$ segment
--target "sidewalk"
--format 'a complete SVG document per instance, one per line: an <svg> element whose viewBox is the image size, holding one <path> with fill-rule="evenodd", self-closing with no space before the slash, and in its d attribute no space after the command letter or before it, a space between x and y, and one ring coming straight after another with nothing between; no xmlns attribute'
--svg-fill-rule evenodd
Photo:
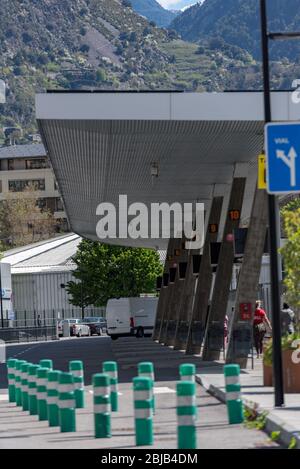
<svg viewBox="0 0 300 469"><path fill-rule="evenodd" d="M300 449L300 394L285 394L285 408L274 408L274 387L263 387L263 375L262 360L256 360L254 370L241 370L241 381L243 397L246 407L250 408L257 407L258 413L267 412L265 431L270 434L274 431L280 431L279 441L286 446L290 445L291 438L295 436L297 443L297 449ZM197 381L211 394L218 398L220 401L225 402L225 387L222 363L215 363L208 367L206 363L203 373L197 375Z"/></svg>

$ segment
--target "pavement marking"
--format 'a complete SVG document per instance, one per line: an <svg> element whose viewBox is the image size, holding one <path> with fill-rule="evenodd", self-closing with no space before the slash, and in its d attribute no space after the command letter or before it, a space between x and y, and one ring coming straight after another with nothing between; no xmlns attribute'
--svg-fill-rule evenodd
<svg viewBox="0 0 300 469"><path fill-rule="evenodd" d="M0 401L8 401L8 394L0 394Z"/></svg>
<svg viewBox="0 0 300 469"><path fill-rule="evenodd" d="M175 393L175 390L172 389L168 387L154 387L154 394L162 394L171 393Z"/></svg>
<svg viewBox="0 0 300 469"><path fill-rule="evenodd" d="M13 355L13 358L20 356L31 350L40 346L40 344L39 344L29 347L22 351L18 353Z"/></svg>

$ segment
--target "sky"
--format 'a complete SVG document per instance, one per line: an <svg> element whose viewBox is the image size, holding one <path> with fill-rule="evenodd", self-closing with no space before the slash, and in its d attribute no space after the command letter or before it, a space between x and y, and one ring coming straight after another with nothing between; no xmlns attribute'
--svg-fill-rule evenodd
<svg viewBox="0 0 300 469"><path fill-rule="evenodd" d="M180 9L187 6L197 3L197 0L157 0L163 7L171 9Z"/></svg>

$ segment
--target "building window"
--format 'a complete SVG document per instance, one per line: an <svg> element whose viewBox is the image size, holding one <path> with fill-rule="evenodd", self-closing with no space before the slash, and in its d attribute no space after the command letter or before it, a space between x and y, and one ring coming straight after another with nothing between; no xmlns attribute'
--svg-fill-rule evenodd
<svg viewBox="0 0 300 469"><path fill-rule="evenodd" d="M33 159L26 159L26 169L30 170L37 169L45 169L49 167L48 161L44 158L35 158Z"/></svg>
<svg viewBox="0 0 300 469"><path fill-rule="evenodd" d="M56 198L56 211L64 211L63 203L62 202L61 198Z"/></svg>
<svg viewBox="0 0 300 469"><path fill-rule="evenodd" d="M44 191L45 189L45 180L43 179L37 179L35 180L12 180L8 182L10 192L21 192L25 190L26 188L31 187L35 190Z"/></svg>
<svg viewBox="0 0 300 469"><path fill-rule="evenodd" d="M47 205L46 203L46 199L44 198L39 198L38 200L37 198L36 204L41 210L45 209Z"/></svg>
<svg viewBox="0 0 300 469"><path fill-rule="evenodd" d="M8 159L8 170L14 170L14 160L12 159Z"/></svg>

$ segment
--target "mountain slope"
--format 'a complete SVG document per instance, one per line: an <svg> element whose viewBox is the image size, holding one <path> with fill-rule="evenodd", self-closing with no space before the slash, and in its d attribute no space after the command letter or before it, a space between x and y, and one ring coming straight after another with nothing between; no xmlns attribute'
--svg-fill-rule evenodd
<svg viewBox="0 0 300 469"><path fill-rule="evenodd" d="M123 0L42 0L1 0L0 31L0 78L5 80L7 87L7 104L0 104L0 145L3 140L2 127L21 126L25 135L36 131L34 104L34 94L49 89L161 90L204 91L221 91L227 89L261 89L261 66L249 53L237 46L204 39L199 44L186 42L178 38L174 32L155 27L125 4ZM289 88L293 78L300 76L300 66L286 61L274 64L273 83L276 88Z"/></svg>
<svg viewBox="0 0 300 469"><path fill-rule="evenodd" d="M184 40L194 41L198 41L209 37L213 38L220 37L230 44L238 46L246 50L257 59L261 58L260 41L260 21L259 0L206 0L202 5L197 4L188 9L173 20L170 27L174 28L181 35ZM268 0L269 31L300 31L300 0ZM300 54L300 41L287 41L275 43L271 41L270 47L271 53L271 58L276 59L287 57L292 60L296 54Z"/></svg>
<svg viewBox="0 0 300 469"><path fill-rule="evenodd" d="M165 87L171 86L168 76L170 58L159 48L159 44L169 41L167 33L159 28L150 26L147 20L141 17L130 8L125 8L120 0L34 0L1 0L0 31L0 77L6 81L8 89L6 105L0 105L0 126L18 124L29 129L34 128L34 93L49 88L59 88L72 89L92 87L122 89L150 88L153 81L152 75L165 72Z"/></svg>
<svg viewBox="0 0 300 469"><path fill-rule="evenodd" d="M167 27L176 16L176 14L163 8L156 0L130 0L132 5L133 9L141 15L145 16L149 21L153 21L159 26L163 27Z"/></svg>

